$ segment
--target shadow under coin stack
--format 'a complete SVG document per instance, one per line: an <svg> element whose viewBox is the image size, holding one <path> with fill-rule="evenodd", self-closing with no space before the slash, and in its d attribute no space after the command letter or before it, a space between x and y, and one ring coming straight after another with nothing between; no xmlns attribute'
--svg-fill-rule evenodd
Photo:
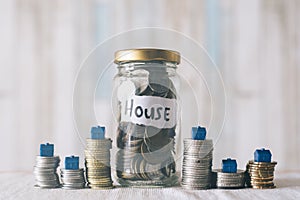
<svg viewBox="0 0 300 200"><path fill-rule="evenodd" d="M40 147L40 156L37 156L36 160L36 164L34 167L34 173L36 182L36 186L42 188L55 188L60 187L60 183L58 174L57 173L57 166L58 168L60 162L60 158L57 156L53 156L54 152L54 145L52 144L47 143L45 144L41 144Z"/></svg>
<svg viewBox="0 0 300 200"><path fill-rule="evenodd" d="M113 188L113 183L111 177L110 154L110 150L112 147L112 141L110 138L106 139L104 135L105 135L105 127L92 127L91 132L91 139L87 139L86 142L85 157L86 175L88 186L93 189L108 189Z"/></svg>
<svg viewBox="0 0 300 200"><path fill-rule="evenodd" d="M227 189L244 188L245 186L245 171L237 169L237 164L236 160L228 158L227 160L222 160L222 169L216 170L214 170L212 176L213 176L212 180L213 178L212 184L214 185L215 182L215 187L220 188Z"/></svg>
<svg viewBox="0 0 300 200"><path fill-rule="evenodd" d="M211 187L211 174L212 160L213 144L212 140L205 140L206 134L206 129L199 126L192 128L192 139L184 139L184 152L182 172L182 177L181 186L186 189L207 189Z"/></svg>
<svg viewBox="0 0 300 200"><path fill-rule="evenodd" d="M70 157L66 157L65 160L65 169L61 169L61 176L62 184L64 189L80 189L85 188L85 185L84 170L83 168L79 169L79 157L72 156Z"/></svg>
<svg viewBox="0 0 300 200"><path fill-rule="evenodd" d="M271 159L272 155L270 151L271 150L266 150L263 148L261 149L257 149L254 154L254 161L249 161L246 168L247 168L247 177L246 182L248 186L253 188L260 189L268 189L275 188L275 186L273 182L274 176L275 164L276 166L277 162L271 162Z"/></svg>

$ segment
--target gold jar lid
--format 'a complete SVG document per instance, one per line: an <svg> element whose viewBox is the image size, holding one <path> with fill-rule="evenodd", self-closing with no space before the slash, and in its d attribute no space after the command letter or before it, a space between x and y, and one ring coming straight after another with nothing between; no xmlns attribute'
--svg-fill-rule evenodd
<svg viewBox="0 0 300 200"><path fill-rule="evenodd" d="M121 63L135 61L163 61L170 62L178 64L180 63L180 53L175 51L162 49L146 48L142 48L140 49L128 49L120 50L115 53L115 56L114 63L118 64Z"/></svg>

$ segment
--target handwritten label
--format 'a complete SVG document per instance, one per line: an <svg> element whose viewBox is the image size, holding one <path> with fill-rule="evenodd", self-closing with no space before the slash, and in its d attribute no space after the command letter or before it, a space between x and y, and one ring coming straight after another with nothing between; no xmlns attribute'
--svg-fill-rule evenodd
<svg viewBox="0 0 300 200"><path fill-rule="evenodd" d="M171 128L175 126L177 117L176 114L177 106L176 99L169 99L160 97L148 96L133 96L128 99L121 102L121 121L126 122L131 122L137 124L142 124L148 126L153 126L159 128Z"/></svg>

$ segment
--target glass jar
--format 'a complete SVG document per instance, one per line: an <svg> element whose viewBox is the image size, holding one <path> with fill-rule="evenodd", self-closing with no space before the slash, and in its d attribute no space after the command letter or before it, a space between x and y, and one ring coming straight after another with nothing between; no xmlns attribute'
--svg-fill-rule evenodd
<svg viewBox="0 0 300 200"><path fill-rule="evenodd" d="M114 94L113 101L118 127L116 139L117 143L116 166L116 175L119 183L124 186L158 186L163 187L176 185L178 182L178 173L176 173L176 162L180 160L176 156L176 151L180 142L176 142L180 136L180 110L178 92L180 82L176 70L177 66L180 62L180 54L174 51L159 49L129 49L119 51L115 53L115 62L118 66L118 72L114 79Z"/></svg>

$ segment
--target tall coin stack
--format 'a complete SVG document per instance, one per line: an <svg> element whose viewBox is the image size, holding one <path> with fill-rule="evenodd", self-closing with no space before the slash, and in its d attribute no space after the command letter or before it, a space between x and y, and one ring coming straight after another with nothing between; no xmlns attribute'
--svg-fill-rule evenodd
<svg viewBox="0 0 300 200"><path fill-rule="evenodd" d="M111 178L110 154L110 150L112 147L112 140L108 138L107 140L104 136L105 132L105 127L92 127L91 132L91 139L86 140L85 160L86 172L86 176L89 187L93 189L108 189L113 188L113 182Z"/></svg>
<svg viewBox="0 0 300 200"><path fill-rule="evenodd" d="M54 152L54 145L52 144L47 143L45 144L41 144L40 147L40 154L36 159L36 164L34 167L34 172L36 183L35 187L36 186L42 188L55 188L60 187L60 183L58 174L57 173L57 166L58 168L60 162L60 158L57 156L53 156Z"/></svg>
<svg viewBox="0 0 300 200"><path fill-rule="evenodd" d="M245 187L245 171L243 170L238 170L237 168L237 164L236 160L228 158L229 159L223 160L222 161L222 169L214 170L212 176L213 176L212 185L213 185L218 188L230 189L241 188Z"/></svg>
<svg viewBox="0 0 300 200"><path fill-rule="evenodd" d="M186 189L207 189L211 187L211 174L212 160L213 144L212 140L205 140L206 134L206 129L199 126L200 127L192 127L192 139L184 139L184 152L182 172L182 177L181 186Z"/></svg>
<svg viewBox="0 0 300 200"><path fill-rule="evenodd" d="M64 189L80 189L85 188L85 183L84 170L83 168L79 169L79 157L72 156L70 157L66 157L65 160L65 169L61 169L61 176L62 184Z"/></svg>
<svg viewBox="0 0 300 200"><path fill-rule="evenodd" d="M271 159L272 155L270 151L263 148L261 149L257 149L254 153L254 161L249 161L246 167L247 171L246 184L250 187L258 189L268 189L275 188L275 185L273 181L274 177L274 172L277 162L271 162Z"/></svg>

